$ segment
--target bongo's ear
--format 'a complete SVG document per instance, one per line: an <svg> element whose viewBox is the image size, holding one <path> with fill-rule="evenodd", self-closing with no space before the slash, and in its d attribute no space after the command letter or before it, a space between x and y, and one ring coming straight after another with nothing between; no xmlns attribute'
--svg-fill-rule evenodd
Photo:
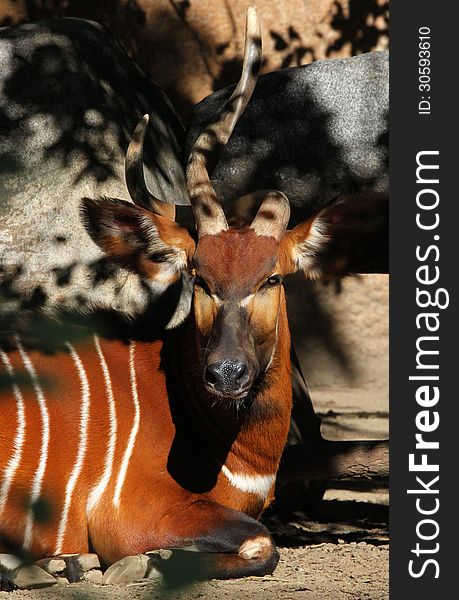
<svg viewBox="0 0 459 600"><path fill-rule="evenodd" d="M286 233L282 242L285 246L283 251L288 253L291 263L291 272L302 269L309 279L318 279L324 276L340 276L353 272L365 271L366 264L370 267L375 255L387 250L385 246L388 235L388 200L386 195L365 194L353 196L341 196L333 200L307 220Z"/></svg>
<svg viewBox="0 0 459 600"><path fill-rule="evenodd" d="M182 271L186 269L194 253L195 243L187 231L169 218L161 216L128 202L112 198L91 199L83 198L81 209L82 219L89 234L110 259L126 267L153 282L162 284L164 288L178 280Z"/></svg>

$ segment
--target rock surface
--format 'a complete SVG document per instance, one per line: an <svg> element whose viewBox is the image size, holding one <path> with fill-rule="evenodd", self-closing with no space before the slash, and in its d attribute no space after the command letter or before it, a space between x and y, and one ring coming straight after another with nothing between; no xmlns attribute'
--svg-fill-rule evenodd
<svg viewBox="0 0 459 600"><path fill-rule="evenodd" d="M149 564L149 557L143 554L134 556L126 557L111 565L104 574L103 579L103 584L117 584L128 583L143 579L146 575Z"/></svg>
<svg viewBox="0 0 459 600"><path fill-rule="evenodd" d="M52 575L56 575L61 573L66 569L66 564L64 560L59 558L55 558L51 557L52 558L48 558L42 559L36 562L37 565L43 569L48 573Z"/></svg>
<svg viewBox="0 0 459 600"><path fill-rule="evenodd" d="M37 565L28 565L19 567L6 576L6 580L8 578L13 586L19 589L35 589L47 587L57 584L56 578Z"/></svg>

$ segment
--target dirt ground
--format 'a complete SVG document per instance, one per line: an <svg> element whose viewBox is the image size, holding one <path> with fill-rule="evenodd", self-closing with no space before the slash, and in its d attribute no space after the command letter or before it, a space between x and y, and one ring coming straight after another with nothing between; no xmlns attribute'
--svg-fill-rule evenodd
<svg viewBox="0 0 459 600"><path fill-rule="evenodd" d="M168 596L162 592L158 584L133 584L126 586L114 586L100 587L79 583L63 587L59 586L39 591L0 592L0 598L28 600L103 600L107 599L134 600L154 600L165 597L190 600L200 599L211 600L241 600L249 597L270 600L332 600L351 599L386 600L388 596L387 571L388 561L388 545L376 546L364 543L342 544L338 545L326 543L318 545L294 548L281 548L281 560L274 575L261 578L247 578L243 580L211 581Z"/></svg>

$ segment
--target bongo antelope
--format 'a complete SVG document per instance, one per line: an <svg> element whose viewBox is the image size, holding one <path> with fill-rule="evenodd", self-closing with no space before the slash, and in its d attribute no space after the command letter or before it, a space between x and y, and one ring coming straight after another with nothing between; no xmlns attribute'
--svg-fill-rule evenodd
<svg viewBox="0 0 459 600"><path fill-rule="evenodd" d="M343 221L346 203L339 199L288 232L289 204L283 193L268 190L255 195L260 207L252 221L231 228L208 177L216 152L225 145L254 88L261 55L261 37L254 9L248 11L245 58L241 80L218 120L205 129L192 148L187 167L187 182L197 230L196 239L174 222L174 208L149 195L142 175L142 145L148 118L143 119L136 130L126 157L127 181L134 204L111 198L84 199L82 212L88 232L112 260L134 270L159 289L165 289L182 277L193 284L189 303L184 293L181 312L172 329L155 340L122 342L95 335L89 340L66 344L62 350L49 355L27 347L17 335L8 351L2 349L1 358L10 386L2 387L0 443L0 540L14 542L37 557L95 550L106 564L125 556L157 548L180 548L199 551L206 576L223 578L267 574L274 570L279 557L267 529L256 520L272 500L276 474L289 427L291 405L290 342L282 277L301 269L314 279L337 264L330 243ZM51 509L47 519L37 519L36 505L43 499ZM341 267L347 258L340 249Z"/></svg>

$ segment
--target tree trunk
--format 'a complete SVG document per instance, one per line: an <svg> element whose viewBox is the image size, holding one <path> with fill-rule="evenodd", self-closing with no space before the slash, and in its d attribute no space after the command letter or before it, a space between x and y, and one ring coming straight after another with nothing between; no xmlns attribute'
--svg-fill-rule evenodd
<svg viewBox="0 0 459 600"><path fill-rule="evenodd" d="M387 479L389 474L389 440L373 441L324 441L309 447L302 444L289 446L285 449L278 475L281 484L286 482L306 480L348 480L363 479L380 480Z"/></svg>

